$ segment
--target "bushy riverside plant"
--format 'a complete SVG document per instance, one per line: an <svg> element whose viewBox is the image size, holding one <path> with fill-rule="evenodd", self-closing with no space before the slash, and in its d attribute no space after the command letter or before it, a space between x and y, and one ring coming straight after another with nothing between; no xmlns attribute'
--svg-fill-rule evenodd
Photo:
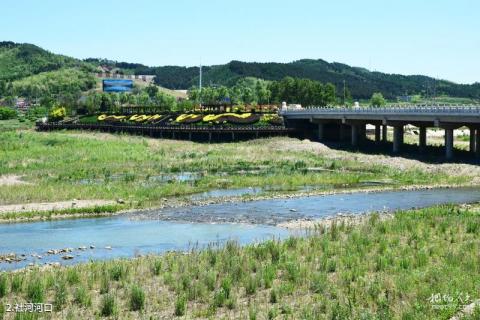
<svg viewBox="0 0 480 320"><path fill-rule="evenodd" d="M115 297L111 294L105 294L101 300L100 311L101 316L105 316L106 317L114 315L117 313L117 308L115 300Z"/></svg>
<svg viewBox="0 0 480 320"><path fill-rule="evenodd" d="M130 296L130 309L133 311L138 311L143 309L145 304L145 294L142 288L136 285L135 285L131 287Z"/></svg>
<svg viewBox="0 0 480 320"><path fill-rule="evenodd" d="M8 288L7 285L7 276L4 274L0 274L0 298L4 297L7 293Z"/></svg>
<svg viewBox="0 0 480 320"><path fill-rule="evenodd" d="M181 316L185 315L186 309L186 300L185 296L181 295L182 296L178 296L176 302L175 301L175 306L174 315L177 316Z"/></svg>
<svg viewBox="0 0 480 320"><path fill-rule="evenodd" d="M37 276L35 276L30 278L27 287L27 299L32 302L35 303L41 303L44 301L45 297L45 286L43 281L41 277Z"/></svg>

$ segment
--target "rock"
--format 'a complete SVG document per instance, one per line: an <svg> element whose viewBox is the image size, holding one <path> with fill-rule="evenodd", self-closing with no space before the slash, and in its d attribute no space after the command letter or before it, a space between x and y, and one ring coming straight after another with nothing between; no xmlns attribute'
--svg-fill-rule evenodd
<svg viewBox="0 0 480 320"><path fill-rule="evenodd" d="M110 246L105 246L105 249L110 250L112 250L112 247Z"/></svg>
<svg viewBox="0 0 480 320"><path fill-rule="evenodd" d="M62 256L62 259L65 260L70 260L74 258L74 256L72 255L66 255Z"/></svg>
<svg viewBox="0 0 480 320"><path fill-rule="evenodd" d="M93 245L88 246L91 248L89 249L95 249L95 246Z"/></svg>
<svg viewBox="0 0 480 320"><path fill-rule="evenodd" d="M292 209L289 210L292 212L297 212L297 210L292 208Z"/></svg>
<svg viewBox="0 0 480 320"><path fill-rule="evenodd" d="M85 246L82 246L78 247L78 249L79 250L83 251L87 249L87 247Z"/></svg>
<svg viewBox="0 0 480 320"><path fill-rule="evenodd" d="M115 201L120 204L125 204L125 200L120 198Z"/></svg>

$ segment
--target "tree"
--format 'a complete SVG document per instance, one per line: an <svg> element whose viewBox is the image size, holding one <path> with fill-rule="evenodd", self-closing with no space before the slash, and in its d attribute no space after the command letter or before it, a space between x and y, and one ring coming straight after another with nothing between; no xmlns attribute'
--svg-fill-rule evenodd
<svg viewBox="0 0 480 320"><path fill-rule="evenodd" d="M385 105L386 103L386 101L382 94L383 93L377 92L375 94L374 92L370 100L370 104L375 107L380 107Z"/></svg>
<svg viewBox="0 0 480 320"><path fill-rule="evenodd" d="M150 98L154 98L159 91L158 87L156 85L152 84L149 84L145 89Z"/></svg>

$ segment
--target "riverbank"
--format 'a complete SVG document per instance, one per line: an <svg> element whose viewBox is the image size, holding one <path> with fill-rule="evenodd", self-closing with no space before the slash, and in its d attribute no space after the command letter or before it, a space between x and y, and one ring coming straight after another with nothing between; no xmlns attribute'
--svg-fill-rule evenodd
<svg viewBox="0 0 480 320"><path fill-rule="evenodd" d="M308 231L306 237L291 237L282 241L268 241L243 247L231 241L222 247L214 244L203 250L193 249L186 253L171 252L161 256L150 256L133 259L86 263L70 267L51 267L0 274L0 308L6 303L36 302L53 303L54 318L63 319L82 314L86 319L119 314L124 318L155 318L168 319L176 317L191 318L274 318L282 315L292 318L336 318L448 319L478 298L480 280L477 253L480 248L480 214L476 206L438 206L419 210L399 211L387 219L377 214L366 216L355 223L336 221L326 227L319 224ZM7 319L13 318L13 314L6 313ZM446 295L449 299L436 299Z"/></svg>
<svg viewBox="0 0 480 320"><path fill-rule="evenodd" d="M320 143L287 138L272 138L233 143L207 144L100 133L66 132L39 133L28 131L0 131L0 146L5 153L1 160L0 176L21 177L22 183L0 184L0 205L6 205L45 202L69 201L73 199L124 200L129 208L150 208L163 205L164 200L217 189L230 189L254 187L286 191L294 191L307 186L322 186L326 189L345 185L354 187L369 181L386 181L395 186L422 185L440 185L479 184L480 170L476 165L462 164L427 164L403 158L334 150Z"/></svg>

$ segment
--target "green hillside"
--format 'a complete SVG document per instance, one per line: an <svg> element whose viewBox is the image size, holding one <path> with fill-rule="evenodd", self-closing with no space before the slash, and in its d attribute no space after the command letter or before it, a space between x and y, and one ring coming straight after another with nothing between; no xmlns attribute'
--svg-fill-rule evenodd
<svg viewBox="0 0 480 320"><path fill-rule="evenodd" d="M87 64L79 60L61 55L51 53L37 46L30 44L19 44L11 42L0 42L0 80L14 80L37 74L43 72L54 71L62 68L86 66Z"/></svg>
<svg viewBox="0 0 480 320"><path fill-rule="evenodd" d="M375 92L381 92L388 98L394 98L401 95L411 95L415 94L432 95L434 91L438 95L447 95L455 97L480 98L480 82L472 85L464 85L442 80L436 80L427 76L417 75L408 76L395 74L387 74L379 72L372 72L368 70L339 63L331 63L321 60L309 60L305 59L289 63L249 63L237 61L233 61L227 64L203 68L203 78L205 84L230 85L235 83L237 79L245 77L254 77L269 80L279 80L287 76L312 79L325 83L329 82L335 84L339 93L343 92L343 81L345 81L347 88L353 97L357 99L367 99ZM198 83L198 67L185 68L185 67L166 66L147 69L141 67L137 69L157 75L156 80L159 85L169 88L188 88Z"/></svg>
<svg viewBox="0 0 480 320"><path fill-rule="evenodd" d="M369 99L374 92L382 92L384 96L391 99L399 96L420 94L424 96L441 95L474 99L480 99L480 83L470 84L459 84L445 80L440 80L421 75L412 75L388 74L351 66L336 62L330 63L323 60L304 59L288 63L263 63L232 61L225 65L203 66L203 84L208 85L218 85L233 86L240 78L253 77L268 80L280 80L288 76L298 78L306 78L326 83L333 83L337 88L337 92L342 93L344 80L349 93L356 99ZM198 85L199 67L170 66L150 67L141 64L107 61L114 66L133 74L156 74L156 83L161 86L172 89L186 89ZM99 59L89 59L89 61L100 63ZM100 61L105 63L105 59Z"/></svg>
<svg viewBox="0 0 480 320"><path fill-rule="evenodd" d="M425 97L433 96L434 91L436 96L444 96L474 99L480 99L480 83L468 85L458 84L444 80L436 80L427 76L417 75L409 76L376 72L339 63L329 63L323 60L304 59L288 63L253 63L234 61L224 65L207 66L203 67L203 82L205 86L214 85L234 86L240 79L251 77L268 80L280 80L288 76L296 78L304 78L335 84L338 95L343 95L343 88L344 80L349 94L355 99L369 99L374 92L382 92L386 98L393 99L402 95L415 95L419 94ZM40 85L46 78L50 88L39 89L56 93L64 86L70 86L72 81L54 85L56 74L59 80L66 80L66 70L78 70L71 74L79 80L78 87L83 88L92 81L85 74L95 71L98 66L109 66L127 74L147 74L156 75L156 85L170 89L187 89L198 85L199 67L165 66L151 67L136 63L119 62L103 59L90 58L83 61L65 56L52 53L32 44L19 44L12 42L0 42L0 96L8 84L20 89L15 93L21 93L23 88L28 87L29 82ZM27 78L42 73L46 73L43 77L24 80Z"/></svg>

